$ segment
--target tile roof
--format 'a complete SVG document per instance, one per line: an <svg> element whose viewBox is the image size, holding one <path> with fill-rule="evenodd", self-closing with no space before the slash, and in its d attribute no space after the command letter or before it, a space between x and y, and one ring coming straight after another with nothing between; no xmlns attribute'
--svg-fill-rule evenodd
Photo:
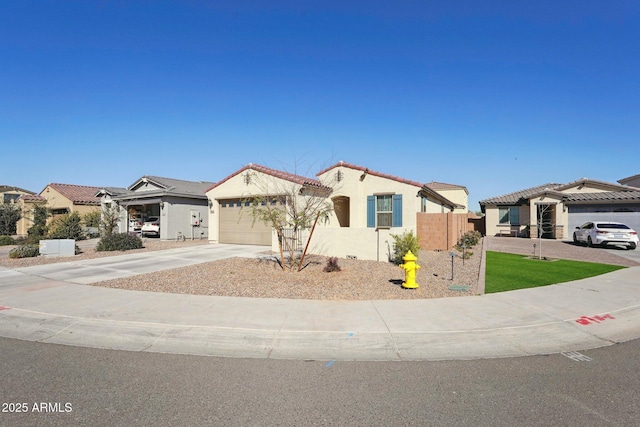
<svg viewBox="0 0 640 427"><path fill-rule="evenodd" d="M578 202L584 202L615 201L640 201L640 191L631 190L633 191L604 192L592 193L570 193L565 195L565 203Z"/></svg>
<svg viewBox="0 0 640 427"><path fill-rule="evenodd" d="M331 190L331 188L323 184L318 180L287 172L252 163L249 164L209 187L206 191L210 191L223 183L247 170L252 170L291 182L306 187L311 187L326 190Z"/></svg>
<svg viewBox="0 0 640 427"><path fill-rule="evenodd" d="M530 198L538 194L540 194L546 191L555 191L555 189L564 184L552 183L549 183L537 186L499 196L478 201L480 205L493 204L512 204L525 203Z"/></svg>
<svg viewBox="0 0 640 427"><path fill-rule="evenodd" d="M215 183L203 181L190 181L156 176L148 175L144 175L128 188L129 192L141 182L150 182L160 188L158 191L162 192L162 194L170 194L175 195L205 197L206 191Z"/></svg>
<svg viewBox="0 0 640 427"><path fill-rule="evenodd" d="M618 184L619 183L624 185L626 183L640 178L640 174L636 174L636 175L631 176L618 180Z"/></svg>
<svg viewBox="0 0 640 427"><path fill-rule="evenodd" d="M431 181L431 182L424 184L434 190L438 191L439 190L450 190L463 189L468 195L468 189L464 186L453 184L439 182Z"/></svg>
<svg viewBox="0 0 640 427"><path fill-rule="evenodd" d="M0 185L0 193L2 193L14 191L20 192L28 194L36 194L33 192L20 188L14 186Z"/></svg>
<svg viewBox="0 0 640 427"><path fill-rule="evenodd" d="M479 201L480 206L484 206L488 204L505 205L509 204L514 205L526 203L528 199L544 193L553 193L559 196L566 202L609 201L636 201L640 200L640 189L632 187L585 178L564 184L550 183L487 199ZM609 188L616 191L593 192L563 193L562 191L580 184L587 184L588 182L596 186Z"/></svg>
<svg viewBox="0 0 640 427"><path fill-rule="evenodd" d="M44 203L48 200L41 196L33 194L25 194L20 196L18 200L22 200L26 202L39 203Z"/></svg>
<svg viewBox="0 0 640 427"><path fill-rule="evenodd" d="M101 198L96 196L96 195L100 188L96 187L56 183L52 183L47 186L57 191L75 204L94 205L101 205Z"/></svg>

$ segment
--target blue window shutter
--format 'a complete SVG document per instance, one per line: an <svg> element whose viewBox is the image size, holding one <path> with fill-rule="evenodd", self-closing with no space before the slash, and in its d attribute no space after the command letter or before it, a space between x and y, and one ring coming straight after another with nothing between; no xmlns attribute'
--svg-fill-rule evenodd
<svg viewBox="0 0 640 427"><path fill-rule="evenodd" d="M402 227L402 194L393 194L393 210L392 227Z"/></svg>
<svg viewBox="0 0 640 427"><path fill-rule="evenodd" d="M373 196L367 196L367 227L375 227L375 217L376 213L375 204L375 197Z"/></svg>

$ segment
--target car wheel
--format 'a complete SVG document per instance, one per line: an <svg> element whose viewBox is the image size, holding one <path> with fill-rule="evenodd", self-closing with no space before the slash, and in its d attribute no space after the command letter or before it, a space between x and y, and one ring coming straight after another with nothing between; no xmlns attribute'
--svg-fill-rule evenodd
<svg viewBox="0 0 640 427"><path fill-rule="evenodd" d="M636 243L630 243L630 245L628 247L629 250L633 250L636 249L636 245L637 247Z"/></svg>
<svg viewBox="0 0 640 427"><path fill-rule="evenodd" d="M593 247L593 243L591 237L589 236L587 240L587 243L589 247Z"/></svg>
<svg viewBox="0 0 640 427"><path fill-rule="evenodd" d="M577 238L576 233L573 233L573 240L574 244L578 244L579 243Z"/></svg>

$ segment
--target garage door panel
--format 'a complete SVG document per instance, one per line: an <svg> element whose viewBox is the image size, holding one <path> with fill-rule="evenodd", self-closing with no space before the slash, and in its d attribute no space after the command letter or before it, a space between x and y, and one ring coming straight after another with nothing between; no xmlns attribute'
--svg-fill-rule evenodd
<svg viewBox="0 0 640 427"><path fill-rule="evenodd" d="M592 205L571 205L567 207L569 213L568 220L569 232L566 237L571 238L575 229L585 223L591 221L595 222L600 221L611 221L624 223L636 230L640 230L640 205L624 205L614 206Z"/></svg>
<svg viewBox="0 0 640 427"><path fill-rule="evenodd" d="M250 209L246 207L243 209L239 199L225 200L220 202L220 236L219 240L221 243L244 244L263 245L270 246L272 239L272 227L265 225L262 221L254 220Z"/></svg>

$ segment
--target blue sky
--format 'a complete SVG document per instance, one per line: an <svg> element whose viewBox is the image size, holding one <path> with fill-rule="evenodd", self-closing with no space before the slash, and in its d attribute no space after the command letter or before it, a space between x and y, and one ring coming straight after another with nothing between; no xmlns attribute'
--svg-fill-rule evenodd
<svg viewBox="0 0 640 427"><path fill-rule="evenodd" d="M191 180L218 181L250 162L308 175L341 160L420 182L439 181L464 185L470 190L470 210L478 210L478 200L549 182L568 182L584 177L613 182L640 172L640 3L631 1L358 1L46 1L4 1L0 21L0 137L2 152L0 183L39 192L50 182L87 185L127 187L144 174Z"/></svg>

